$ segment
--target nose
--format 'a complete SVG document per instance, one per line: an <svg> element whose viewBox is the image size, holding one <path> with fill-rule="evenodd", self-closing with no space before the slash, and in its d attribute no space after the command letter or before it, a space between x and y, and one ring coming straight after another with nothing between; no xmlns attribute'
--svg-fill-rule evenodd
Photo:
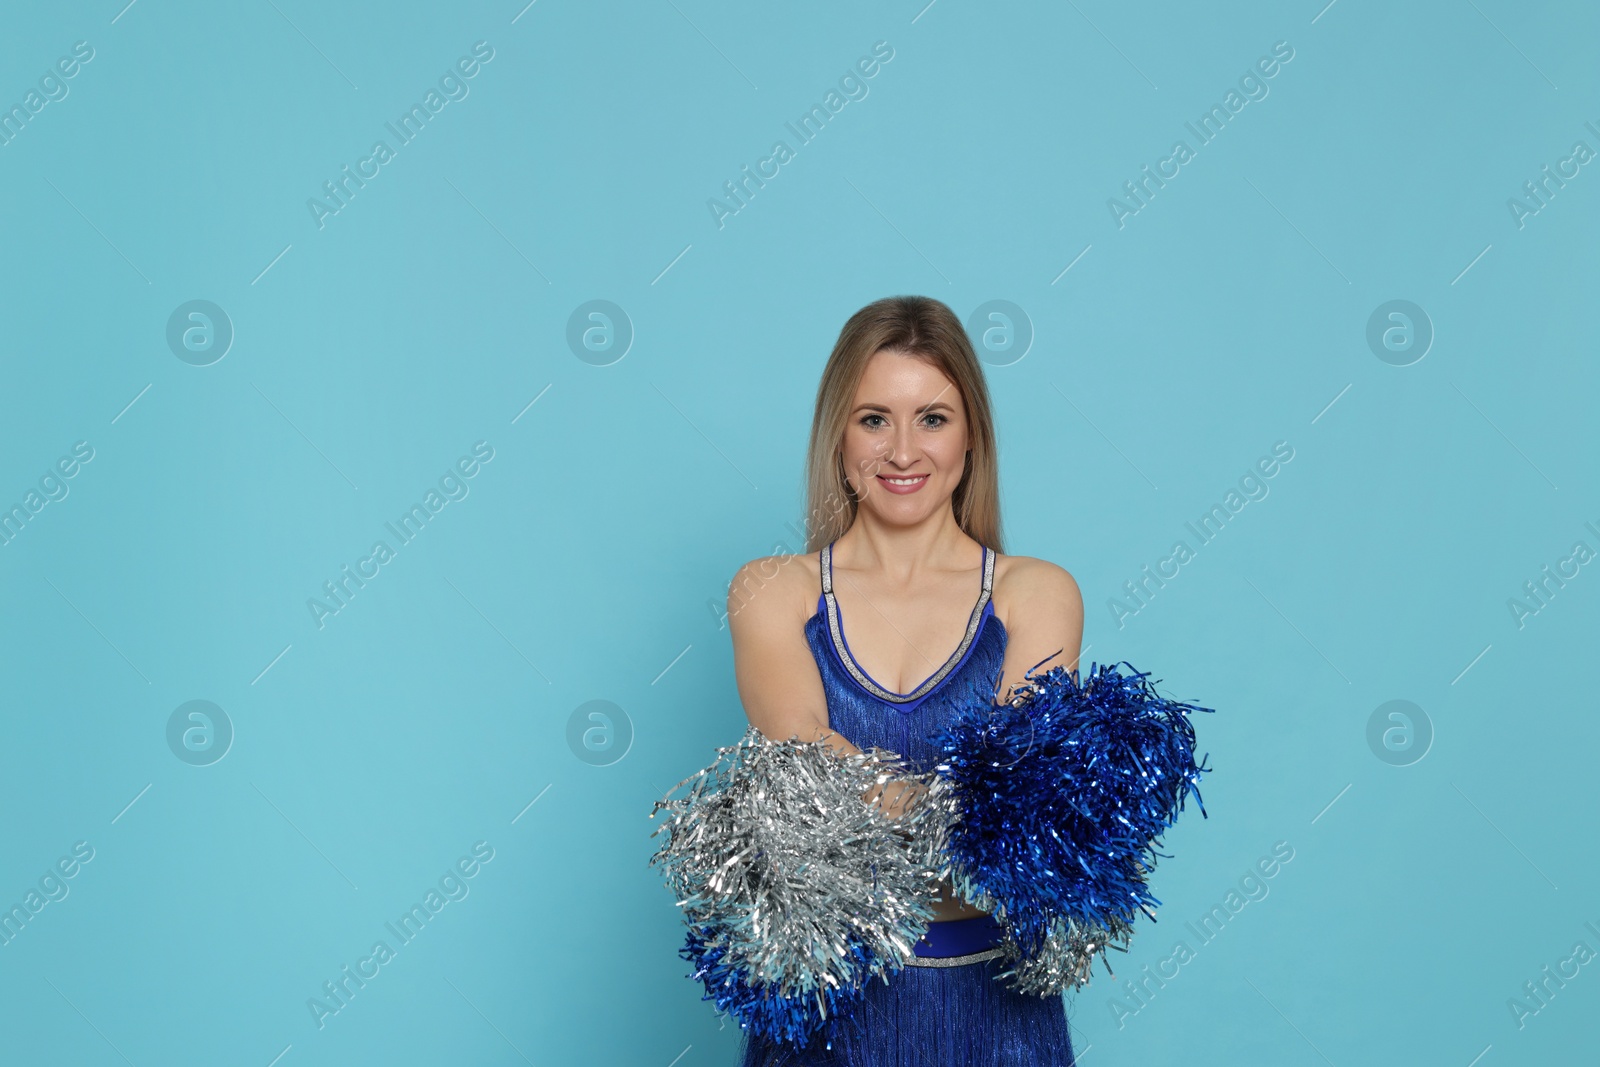
<svg viewBox="0 0 1600 1067"><path fill-rule="evenodd" d="M880 456L882 462L902 469L911 466L916 460L918 455L913 426L902 422L895 426L889 437L887 450Z"/></svg>

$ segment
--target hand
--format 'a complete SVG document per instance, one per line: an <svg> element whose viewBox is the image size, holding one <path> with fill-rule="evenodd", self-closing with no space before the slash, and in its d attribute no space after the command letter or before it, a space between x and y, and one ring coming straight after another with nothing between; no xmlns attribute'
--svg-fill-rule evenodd
<svg viewBox="0 0 1600 1067"><path fill-rule="evenodd" d="M889 782L872 785L863 795L864 801L877 804L890 819L898 820L913 811L929 789L925 783L890 778Z"/></svg>

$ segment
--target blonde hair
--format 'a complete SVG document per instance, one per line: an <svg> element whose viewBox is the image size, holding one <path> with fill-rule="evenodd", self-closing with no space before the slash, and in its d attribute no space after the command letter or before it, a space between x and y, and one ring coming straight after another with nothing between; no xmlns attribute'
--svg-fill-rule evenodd
<svg viewBox="0 0 1600 1067"><path fill-rule="evenodd" d="M971 444L963 476L952 496L954 519L967 535L997 553L1003 553L996 444L991 407L984 374L964 327L948 305L925 296L895 296L873 302L853 314L843 327L819 382L806 462L806 552L816 551L841 536L854 523L859 503L845 479L839 451L855 394L870 358L883 348L913 356L939 369L953 382L963 401Z"/></svg>

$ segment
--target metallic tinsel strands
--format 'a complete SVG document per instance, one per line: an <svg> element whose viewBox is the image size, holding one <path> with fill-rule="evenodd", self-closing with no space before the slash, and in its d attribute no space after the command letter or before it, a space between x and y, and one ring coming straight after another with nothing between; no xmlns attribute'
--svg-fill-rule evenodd
<svg viewBox="0 0 1600 1067"><path fill-rule="evenodd" d="M667 834L650 863L661 869L684 914L689 934L680 954L690 961L710 1000L746 1027L798 1047L830 1018L850 1009L867 982L901 969L931 920L936 880L948 873L944 860L945 833L955 809L950 787L934 772L915 774L896 754L880 748L843 756L821 741L772 741L751 726L737 745L719 749L717 760L673 789L683 796L657 802L650 815L667 814L651 835ZM873 784L909 782L919 799L896 819L863 796Z"/></svg>
<svg viewBox="0 0 1600 1067"><path fill-rule="evenodd" d="M1126 953L1133 931L1132 925L1113 915L1107 921L1110 927L1087 927L1072 919L1059 919L1051 926L1042 943L1031 955L1024 955L1013 936L1002 941L1006 968L997 975L1022 992L1043 996L1058 995L1067 987L1078 988L1090 980L1094 958L1103 958L1108 948Z"/></svg>
<svg viewBox="0 0 1600 1067"><path fill-rule="evenodd" d="M1147 673L1092 666L1086 681L1060 667L1029 678L1010 704L970 703L935 739L943 757L935 770L953 785L959 811L948 830L948 858L958 893L995 916L1007 930L1008 980L1018 988L1046 995L1087 983L1093 958L1111 947L1124 952L1136 914L1160 903L1149 893L1144 876L1153 868L1160 834L1173 823L1191 791L1205 814L1196 783L1209 768L1194 762L1195 735L1188 713L1211 710L1162 698L1150 685Z"/></svg>

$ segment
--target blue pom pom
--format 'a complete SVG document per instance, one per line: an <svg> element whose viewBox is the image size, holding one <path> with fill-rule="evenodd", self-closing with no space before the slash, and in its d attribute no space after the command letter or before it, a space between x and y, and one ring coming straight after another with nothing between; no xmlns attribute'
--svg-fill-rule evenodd
<svg viewBox="0 0 1600 1067"><path fill-rule="evenodd" d="M1114 919L1131 925L1136 913L1160 902L1149 894L1144 877L1155 864L1158 836L1174 822L1191 791L1205 816L1197 784L1207 767L1194 761L1195 736L1188 713L1213 710L1167 699L1156 693L1145 674L1127 665L1131 674L1122 674L1115 665L1092 666L1086 681L1058 666L1038 677L1030 670L1014 704L972 703L934 739L942 755L937 772L953 782L961 812L950 829L948 853L957 890L970 901L995 913L1026 955L1038 951L1058 919L1070 919L1090 927L1111 927Z"/></svg>

